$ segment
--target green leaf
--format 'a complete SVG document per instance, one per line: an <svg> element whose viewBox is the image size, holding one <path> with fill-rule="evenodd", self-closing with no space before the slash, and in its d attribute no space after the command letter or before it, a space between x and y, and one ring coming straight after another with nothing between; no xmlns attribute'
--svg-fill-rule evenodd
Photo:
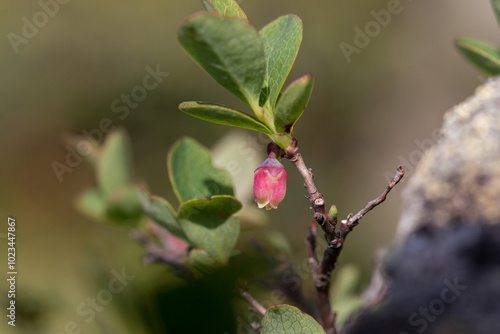
<svg viewBox="0 0 500 334"><path fill-rule="evenodd" d="M124 130L117 130L110 134L106 139L104 144L96 167L97 173L97 179L100 186L106 194L110 194L117 189L131 181L132 177L131 151L128 137Z"/></svg>
<svg viewBox="0 0 500 334"><path fill-rule="evenodd" d="M261 334L318 334L325 333L324 329L309 315L305 314L295 307L288 305L277 305L279 306L274 306L268 309L261 322Z"/></svg>
<svg viewBox="0 0 500 334"><path fill-rule="evenodd" d="M265 133L271 136L272 132L265 124L254 117L242 112L225 106L198 102L185 102L179 105L179 109L190 115L210 122L253 130Z"/></svg>
<svg viewBox="0 0 500 334"><path fill-rule="evenodd" d="M232 16L240 18L248 21L248 17L235 0L201 0L202 3L205 9L210 12L218 12L221 14L228 16Z"/></svg>
<svg viewBox="0 0 500 334"><path fill-rule="evenodd" d="M492 76L500 74L500 50L495 46L489 43L469 38L462 37L457 40L455 44L459 51L470 61L486 74Z"/></svg>
<svg viewBox="0 0 500 334"><path fill-rule="evenodd" d="M238 218L232 215L241 209L241 203L232 196L215 196L210 199L195 199L184 203L179 210L178 219L185 233L194 246L205 251L218 262L222 264L226 264L235 245L239 234L240 227Z"/></svg>
<svg viewBox="0 0 500 334"><path fill-rule="evenodd" d="M118 189L108 196L106 206L106 219L112 222L122 225L130 225L137 226L143 216L143 212L137 197L137 187L134 185L126 185Z"/></svg>
<svg viewBox="0 0 500 334"><path fill-rule="evenodd" d="M84 193L80 194L75 203L76 208L84 214L94 219L99 220L103 220L105 215L106 209L106 199L101 189L96 188L85 191Z"/></svg>
<svg viewBox="0 0 500 334"><path fill-rule="evenodd" d="M266 76L262 86L262 95L260 99L260 104L271 116L279 94L292 67L298 52L302 39L302 34L303 28L301 19L295 15L286 15L278 18L261 29L259 33L262 39L264 46L267 69Z"/></svg>
<svg viewBox="0 0 500 334"><path fill-rule="evenodd" d="M200 249L193 249L189 255L189 265L195 269L202 273L207 273L220 266L208 253Z"/></svg>
<svg viewBox="0 0 500 334"><path fill-rule="evenodd" d="M161 197L148 194L142 191L137 192L138 199L144 213L161 226L175 236L189 243L190 243L187 237L181 227L177 219L177 216L175 211L169 202L165 199Z"/></svg>
<svg viewBox="0 0 500 334"><path fill-rule="evenodd" d="M168 155L168 167L170 179L174 191L181 204L192 199L207 198L217 195L234 195L230 174L225 171L219 170L213 167L211 155L210 151L202 146L193 139L189 138L183 138L174 144Z"/></svg>
<svg viewBox="0 0 500 334"><path fill-rule="evenodd" d="M180 28L178 34L179 42L190 56L210 75L220 84L249 105L255 111L259 111L259 97L266 70L263 45L258 33L252 26L245 21L240 19L205 13L196 15L188 19Z"/></svg>
<svg viewBox="0 0 500 334"><path fill-rule="evenodd" d="M274 122L275 122L276 131L280 133L292 133L293 126L301 116L308 102L312 92L314 79L313 79L312 75L306 75L291 83L279 99L276 109Z"/></svg>
<svg viewBox="0 0 500 334"><path fill-rule="evenodd" d="M276 133L271 136L272 141L278 145L285 150L290 146L292 142L292 138L291 134L288 134Z"/></svg>
<svg viewBox="0 0 500 334"><path fill-rule="evenodd" d="M492 4L495 14L496 18L498 23L500 23L500 0L491 0Z"/></svg>

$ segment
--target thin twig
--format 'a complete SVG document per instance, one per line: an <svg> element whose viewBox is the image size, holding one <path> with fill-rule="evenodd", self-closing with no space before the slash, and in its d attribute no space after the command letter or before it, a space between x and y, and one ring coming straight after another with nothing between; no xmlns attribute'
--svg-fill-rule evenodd
<svg viewBox="0 0 500 334"><path fill-rule="evenodd" d="M325 201L323 196L317 189L314 183L312 170L307 168L297 146L297 140L294 139L291 146L285 153L285 157L291 161L304 179L304 185L309 194L308 198L315 212L314 217L315 222L322 227L325 234L326 239L329 244L335 239L335 224L326 213L325 206ZM329 297L330 276L322 275L318 266L315 254L315 241L311 241L315 238L315 230L310 229L309 235L306 240L306 244L308 248L308 255L311 267L316 268L313 270L314 282L316 288L317 304L320 318L323 326L327 334L337 334L334 323L334 313L332 313ZM330 256L325 252L322 263Z"/></svg>
<svg viewBox="0 0 500 334"><path fill-rule="evenodd" d="M323 229L327 237L327 241L331 241L328 238L334 235L335 230L335 226L326 213L325 206L325 201L323 195L319 192L314 183L312 170L307 168L301 155L299 152L296 139L294 139L290 147L285 151L285 157L291 161L304 179L304 185L309 194L308 198L315 212L314 219Z"/></svg>
<svg viewBox="0 0 500 334"><path fill-rule="evenodd" d="M366 214L386 199L387 195L404 176L404 170L402 166L398 166L394 177L383 192L375 199L367 203L367 205L355 215L349 214L346 219L341 221L341 225L338 232L336 233L336 237L328 244L322 261L319 267L319 271L318 276L326 277L330 277L332 271L336 266L338 257L343 247L346 238L353 228L359 224L359 220Z"/></svg>
<svg viewBox="0 0 500 334"><path fill-rule="evenodd" d="M397 183L401 180L404 175L403 167L399 166L394 177L381 195L374 200L370 201L366 206L355 215L350 214L345 220L341 221L340 231L336 231L336 223L326 214L324 197L318 190L314 183L312 170L307 168L297 146L297 140L294 139L291 146L285 151L285 157L291 161L304 179L304 185L309 194L308 198L315 212L314 217L315 222L322 227L328 245L325 250L321 263L318 265L317 259L315 253L316 244L315 240L316 232L311 227L306 242L309 262L313 272L317 298L317 303L320 317L324 328L327 334L336 334L337 332L334 324L336 315L332 310L329 297L329 293L331 278L331 274L337 263L338 257L342 249L346 237L359 222L361 218L375 207L384 201L387 195Z"/></svg>
<svg viewBox="0 0 500 334"><path fill-rule="evenodd" d="M343 233L345 233L344 238L353 228L359 224L359 220L367 213L383 202L384 202L388 194L403 177L405 172L402 166L398 166L398 167L395 175L381 195L375 199L367 203L367 205L355 215L350 214L346 222L343 226L345 226L344 229L347 228Z"/></svg>
<svg viewBox="0 0 500 334"><path fill-rule="evenodd" d="M318 309L324 328L327 334L336 334L337 332L335 326L335 314L332 310L329 291L330 289L331 273L336 264L336 258L338 255L335 248L327 247L324 252L323 258L320 265L317 270L316 273L315 285ZM328 266L325 271L326 264Z"/></svg>
<svg viewBox="0 0 500 334"><path fill-rule="evenodd" d="M329 300L329 295L324 293L324 289L319 289L317 288L323 286L323 282L324 278L318 276L318 261L316 255L316 222L312 222L310 226L309 233L305 240L306 247L308 255L309 264L312 272L313 277L313 281L315 285L316 289L316 295L319 314L322 321L325 327L330 327L331 330L334 329L334 317L332 316L330 303Z"/></svg>
<svg viewBox="0 0 500 334"><path fill-rule="evenodd" d="M257 282L267 289L272 290L279 289L286 297L290 301L306 313L311 314L314 312L314 308L309 299L305 297L302 290L297 287L295 279L285 280L287 279L280 279L269 281L263 278L262 278ZM282 255L271 255L262 243L255 239L251 238L250 243L253 247L265 261L267 266L270 268L270 274L274 278L284 277L284 275L290 275L290 274L298 276L295 267ZM243 290L247 290L245 286L242 286Z"/></svg>
<svg viewBox="0 0 500 334"><path fill-rule="evenodd" d="M266 311L265 307L260 304L257 300L253 298L249 292L242 289L243 288L238 288L239 293L241 297L247 301L250 305L252 311L263 316L265 315Z"/></svg>
<svg viewBox="0 0 500 334"><path fill-rule="evenodd" d="M317 270L318 264L318 263L316 255L316 234L317 236L316 226L317 226L316 222L312 222L310 225L308 236L306 237L305 242L308 255L309 264L312 271L314 277L313 277L315 280L315 275Z"/></svg>

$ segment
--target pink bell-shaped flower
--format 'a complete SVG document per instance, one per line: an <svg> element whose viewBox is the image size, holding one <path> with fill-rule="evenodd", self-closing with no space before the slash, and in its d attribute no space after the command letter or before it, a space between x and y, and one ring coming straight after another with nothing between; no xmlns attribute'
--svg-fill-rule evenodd
<svg viewBox="0 0 500 334"><path fill-rule="evenodd" d="M253 189L256 202L259 208L266 207L267 210L273 209L277 209L277 205L284 199L286 192L286 187L287 173L282 164L276 159L276 155L273 151L269 153L269 158L264 161L262 165L257 168L254 173L254 184Z"/></svg>

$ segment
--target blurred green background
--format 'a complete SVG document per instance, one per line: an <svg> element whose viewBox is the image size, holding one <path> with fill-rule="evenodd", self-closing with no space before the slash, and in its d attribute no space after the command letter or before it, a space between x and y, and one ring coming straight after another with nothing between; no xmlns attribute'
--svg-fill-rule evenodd
<svg viewBox="0 0 500 334"><path fill-rule="evenodd" d="M6 273L6 240L7 216L17 218L18 324L15 329L6 325L5 316L0 323L1 333L62 333L68 321L78 321L84 333L154 333L154 325L145 325L142 313L149 314L147 292L157 284L176 281L167 269L159 265L144 267L142 262L143 248L129 238L126 230L100 224L80 215L71 202L94 182L93 171L83 162L59 181L51 165L55 161L64 163L66 155L64 136L98 128L102 118L109 118L115 126L125 127L132 139L136 176L147 180L152 192L175 202L166 171L166 154L173 141L186 134L211 147L231 129L190 118L178 110L177 105L184 100L201 100L241 107L241 103L214 82L181 49L176 40L176 28L189 15L202 9L199 1L90 1L59 4L59 11L14 51L8 33L22 34L23 17L33 23L33 15L42 10L39 1L1 2L0 25L4 37L0 43L1 130L2 224L0 228L0 268ZM257 29L282 14L296 13L304 20L304 40L289 81L307 73L315 75L315 88L308 107L295 129L302 153L328 203L335 202L342 217L361 208L386 187L386 178L402 162L408 175L385 204L364 218L360 227L350 236L340 260L342 266L351 262L361 268L363 285L368 282L374 250L389 245L394 236L401 204L401 192L422 152L418 142L431 140L433 131L439 128L444 111L468 96L485 79L463 60L451 43L460 34L494 42L498 40L498 28L488 0L401 1L402 10L348 64L339 46L341 42L353 44L355 26L362 28L374 19L369 11L386 9L389 1L286 1L242 0L241 5ZM294 261L301 265L306 257L303 242L312 215L298 174L285 162L289 174L288 193L279 210L268 212L270 223L259 232L279 230L291 240ZM77 306L107 286L111 270L123 269L137 278L96 317L97 321L87 324L74 313ZM113 101L142 83L148 66L170 74L122 120L110 108ZM312 283L303 285L305 295L312 295Z"/></svg>

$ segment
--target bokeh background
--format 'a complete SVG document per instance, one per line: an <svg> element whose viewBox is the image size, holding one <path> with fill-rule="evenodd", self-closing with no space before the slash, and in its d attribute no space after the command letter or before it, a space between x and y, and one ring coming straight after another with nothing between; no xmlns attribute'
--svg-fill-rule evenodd
<svg viewBox="0 0 500 334"><path fill-rule="evenodd" d="M98 128L103 117L111 119L114 126L126 128L132 139L135 175L147 181L152 192L175 202L166 171L166 153L175 140L184 135L194 137L210 148L232 129L202 122L178 111L177 105L184 100L203 100L241 107L241 103L220 87L187 56L177 43L175 31L184 18L202 8L199 1L100 1L90 0L60 4L58 12L15 52L7 35L12 32L21 36L24 16L31 22L41 7L39 1L5 2L0 3L0 25L3 37L0 42L1 132L1 185L0 266L3 278L6 271L6 242L7 216L17 219L18 327L7 326L5 316L0 323L1 333L63 333L68 322L77 320L83 333L154 333L159 329L146 320L154 314L147 295L155 285L175 281L170 272L160 265L144 267L142 263L143 248L130 239L126 230L94 222L76 211L72 203L77 195L94 184L93 171L84 162L58 180L52 167L54 161L64 163L66 155L64 136ZM307 73L315 74L315 88L307 110L294 129L306 163L314 169L316 182L328 203L336 203L342 217L358 210L381 191L398 164L402 163L408 172L405 180L390 196L387 202L364 218L360 227L350 236L341 258L341 265L354 264L363 274L358 289L368 282L375 250L389 245L395 234L401 203L401 192L422 152L421 142L431 142L433 130L439 128L445 111L471 94L484 78L463 60L452 45L456 36L465 35L494 42L498 41L499 30L488 1L446 0L401 0L403 10L348 63L339 46L342 42L353 44L355 26L363 29L373 18L369 11L387 9L388 0L364 1L284 1L242 0L241 5L257 29L282 14L297 13L304 21L304 41L288 81ZM280 231L290 240L293 261L301 266L305 257L303 242L311 215L300 178L286 161L289 174L288 195L277 211L267 213L270 223L255 234ZM111 270L123 269L135 277L131 284L88 325L74 313L77 306L107 286ZM123 121L110 109L113 101L142 83L148 66L170 73ZM1 301L5 300L6 279L2 279ZM312 295L312 285L304 283L305 295ZM256 136L246 131L245 136Z"/></svg>

